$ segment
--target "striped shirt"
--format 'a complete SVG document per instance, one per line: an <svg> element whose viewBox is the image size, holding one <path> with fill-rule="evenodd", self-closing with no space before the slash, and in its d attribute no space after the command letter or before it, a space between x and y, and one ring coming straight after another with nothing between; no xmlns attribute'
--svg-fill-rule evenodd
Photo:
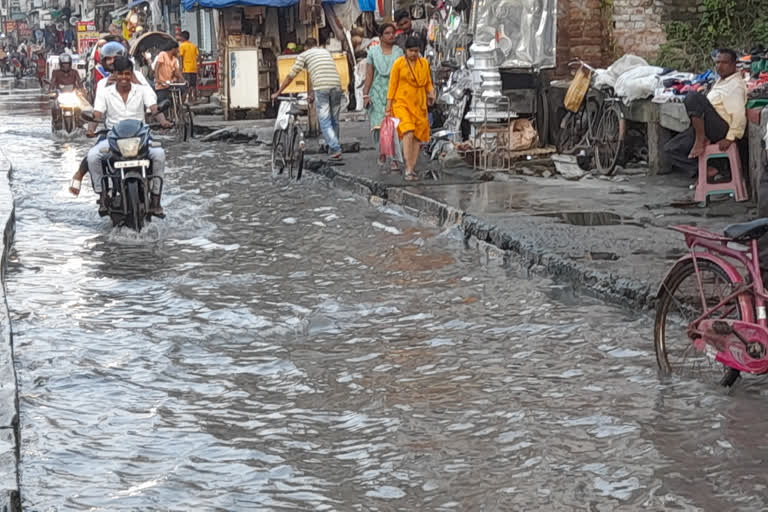
<svg viewBox="0 0 768 512"><path fill-rule="evenodd" d="M298 56L293 67L290 72L289 76L294 77L305 68L308 70L313 90L327 90L337 88L341 88L341 81L335 63L331 54L328 50L317 47L305 51Z"/></svg>

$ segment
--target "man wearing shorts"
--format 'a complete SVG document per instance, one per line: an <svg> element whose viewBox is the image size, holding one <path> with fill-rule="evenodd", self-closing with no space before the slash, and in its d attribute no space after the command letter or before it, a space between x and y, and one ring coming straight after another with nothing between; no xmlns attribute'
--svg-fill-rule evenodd
<svg viewBox="0 0 768 512"><path fill-rule="evenodd" d="M197 84L199 56L199 51L196 45L189 41L190 33L187 31L182 31L178 37L179 43L179 55L181 56L183 65L183 76L188 85L188 102L195 102L197 99Z"/></svg>

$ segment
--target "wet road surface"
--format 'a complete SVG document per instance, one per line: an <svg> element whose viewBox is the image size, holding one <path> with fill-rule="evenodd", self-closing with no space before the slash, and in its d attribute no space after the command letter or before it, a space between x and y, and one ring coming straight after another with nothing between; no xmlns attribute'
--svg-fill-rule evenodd
<svg viewBox="0 0 768 512"><path fill-rule="evenodd" d="M26 510L728 510L758 510L768 506L764 462L765 382L744 382L729 396L713 387L684 379L661 385L656 375L649 319L578 295L566 288L484 260L477 250L465 250L458 233L422 226L394 210L374 209L357 196L345 195L310 177L298 186L272 181L265 167L267 151L249 146L192 143L170 148L165 221L154 222L141 236L115 230L96 214L95 197L85 182L82 197L74 200L66 191L70 175L89 145L86 140L52 140L43 102L32 95L0 99L0 144L14 163L13 188L17 203L16 239L7 281L20 389L22 499Z"/></svg>

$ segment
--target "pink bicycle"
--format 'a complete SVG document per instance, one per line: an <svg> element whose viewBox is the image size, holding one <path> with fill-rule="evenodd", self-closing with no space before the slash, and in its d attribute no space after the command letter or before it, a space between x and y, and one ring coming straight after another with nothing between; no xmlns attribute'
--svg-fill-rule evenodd
<svg viewBox="0 0 768 512"><path fill-rule="evenodd" d="M768 232L768 217L747 223L731 225L720 235L692 226L674 226L671 228L684 234L689 253L677 261L665 277L659 289L654 334L657 361L662 374L706 374L724 386L732 386L741 373L762 374L768 373L768 322L766 312L767 293L761 276L757 240Z"/></svg>

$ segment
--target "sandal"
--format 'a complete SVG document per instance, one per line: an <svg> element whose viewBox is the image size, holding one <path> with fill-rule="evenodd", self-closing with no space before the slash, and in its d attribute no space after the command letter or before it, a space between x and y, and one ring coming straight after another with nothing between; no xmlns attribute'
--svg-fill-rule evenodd
<svg viewBox="0 0 768 512"><path fill-rule="evenodd" d="M417 181L419 178L417 174L413 171L406 171L404 175L404 180L407 181Z"/></svg>
<svg viewBox="0 0 768 512"><path fill-rule="evenodd" d="M69 192L75 196L76 197L78 197L80 192L81 186L81 180L80 180L73 178L70 185L69 190Z"/></svg>

